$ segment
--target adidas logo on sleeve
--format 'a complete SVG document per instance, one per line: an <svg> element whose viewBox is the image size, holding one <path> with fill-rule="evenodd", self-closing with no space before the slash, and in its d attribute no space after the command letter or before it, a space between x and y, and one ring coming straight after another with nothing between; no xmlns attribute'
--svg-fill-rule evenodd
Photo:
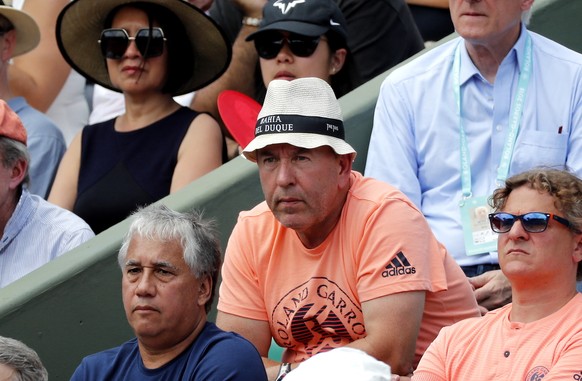
<svg viewBox="0 0 582 381"><path fill-rule="evenodd" d="M412 274L416 274L416 270L414 266L412 266L404 254L400 250L396 255L390 262L386 267L386 270L382 272L382 276L386 278L388 277Z"/></svg>

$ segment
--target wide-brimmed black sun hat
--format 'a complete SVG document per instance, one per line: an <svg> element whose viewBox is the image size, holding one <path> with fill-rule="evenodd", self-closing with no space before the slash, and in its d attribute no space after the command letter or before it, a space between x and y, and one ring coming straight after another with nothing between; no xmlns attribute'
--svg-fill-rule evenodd
<svg viewBox="0 0 582 381"><path fill-rule="evenodd" d="M168 10L181 22L186 36L179 36L183 45L190 48L193 59L193 67L182 65L181 73L171 73L180 78L180 84L172 91L172 95L185 94L205 86L219 77L227 68L230 62L232 51L220 27L202 11L185 1L181 0L74 0L65 6L59 15L57 20L56 31L57 43L64 58L75 70L95 83L115 91L121 91L111 83L106 64L106 60L103 56L98 41L105 26L107 18L111 11L123 5L138 4L155 4Z"/></svg>

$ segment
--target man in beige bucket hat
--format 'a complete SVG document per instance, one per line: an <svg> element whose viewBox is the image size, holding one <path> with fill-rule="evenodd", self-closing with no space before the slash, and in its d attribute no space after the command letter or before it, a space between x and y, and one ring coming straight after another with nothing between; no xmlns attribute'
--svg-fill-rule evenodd
<svg viewBox="0 0 582 381"><path fill-rule="evenodd" d="M244 156L258 165L261 184L266 201L240 215L226 249L218 307L217 323L221 328L238 332L254 343L263 357L270 380L279 379L301 362L319 353L345 346L357 348L390 365L394 373L406 375L411 373L425 349L442 327L479 313L470 285L459 267L433 236L423 215L401 192L385 183L365 177L351 168L356 151L345 141L343 120L339 104L330 86L319 78L303 78L290 81L274 80L269 85L265 101L256 124L255 137L242 152ZM284 349L282 364L267 358L272 338Z"/></svg>

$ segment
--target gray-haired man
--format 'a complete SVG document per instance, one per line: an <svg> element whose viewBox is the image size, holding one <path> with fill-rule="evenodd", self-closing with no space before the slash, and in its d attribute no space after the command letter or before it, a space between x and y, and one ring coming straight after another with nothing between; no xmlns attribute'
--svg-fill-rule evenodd
<svg viewBox="0 0 582 381"><path fill-rule="evenodd" d="M257 350L245 339L231 332L223 332L212 323L207 321L207 315L212 304L221 260L219 243L211 224L195 212L179 213L157 203L133 213L133 221L120 249L118 259L122 272L122 297L127 319L136 337L120 346L86 357L70 379L82 381L149 380L261 381L267 379Z"/></svg>
<svg viewBox="0 0 582 381"><path fill-rule="evenodd" d="M48 373L37 353L22 342L15 339L0 336L0 380L13 381L48 381Z"/></svg>

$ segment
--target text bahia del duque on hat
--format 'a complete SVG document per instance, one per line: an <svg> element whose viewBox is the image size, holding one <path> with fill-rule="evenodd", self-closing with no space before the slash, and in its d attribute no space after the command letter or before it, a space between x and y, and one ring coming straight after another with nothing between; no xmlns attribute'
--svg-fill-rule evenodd
<svg viewBox="0 0 582 381"><path fill-rule="evenodd" d="M355 159L356 152L345 140L343 118L338 100L329 84L320 78L306 77L290 81L282 80L274 80L269 83L263 106L258 116L255 131L255 137L243 150L244 157L251 161L256 161L256 150L261 149L269 145L286 143L298 147L310 149L328 145L339 155L353 154Z"/></svg>

